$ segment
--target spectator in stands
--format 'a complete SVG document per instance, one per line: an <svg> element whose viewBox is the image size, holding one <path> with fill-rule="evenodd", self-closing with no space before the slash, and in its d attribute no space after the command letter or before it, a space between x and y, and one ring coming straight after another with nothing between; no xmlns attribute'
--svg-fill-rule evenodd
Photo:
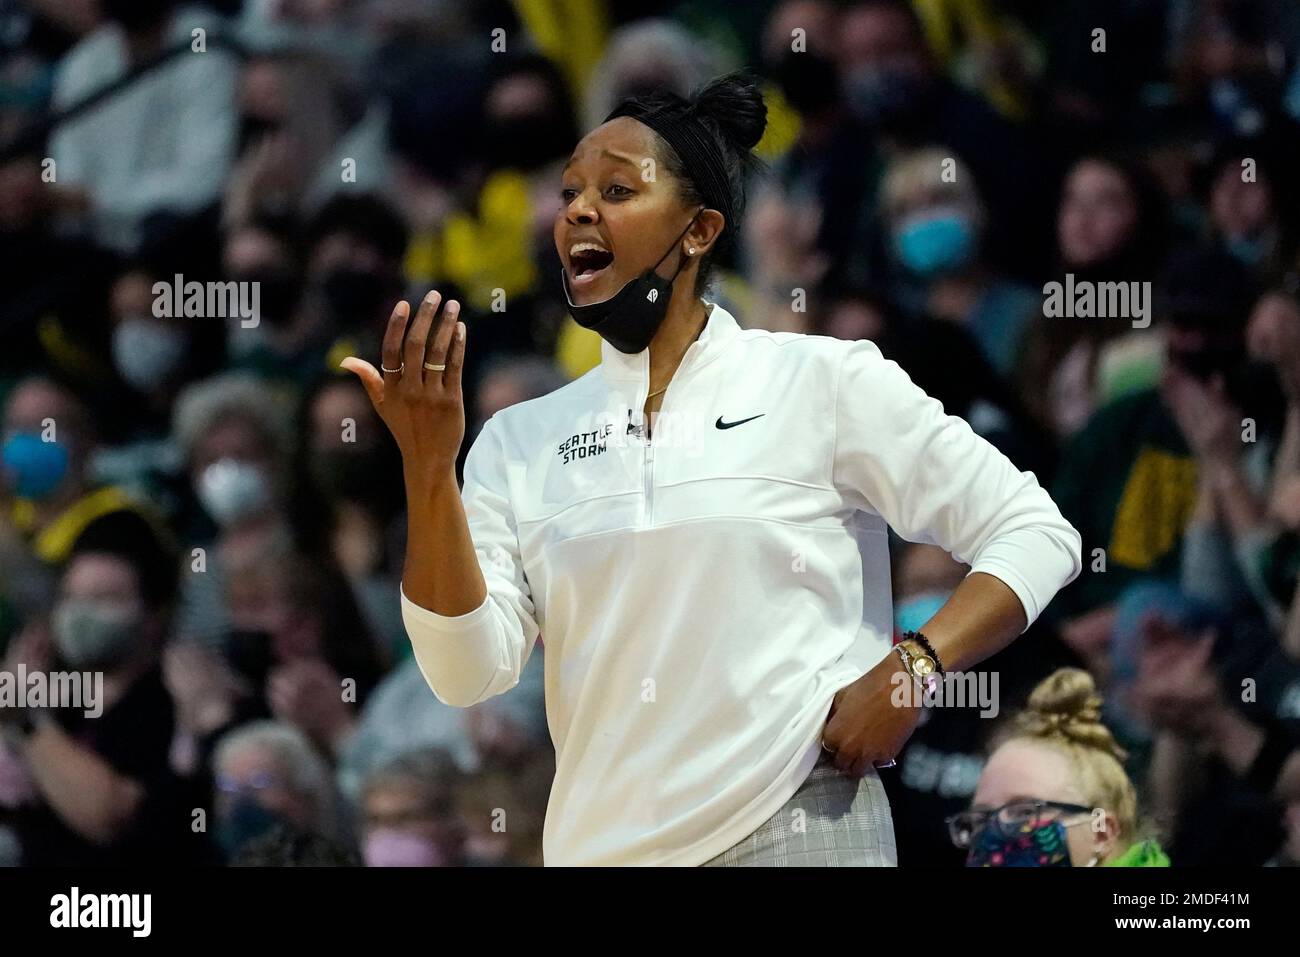
<svg viewBox="0 0 1300 957"><path fill-rule="evenodd" d="M362 848L367 867L452 867L467 865L466 828L456 804L456 793L460 772L451 756L439 750L409 751L383 764L367 777L360 798Z"/></svg>
<svg viewBox="0 0 1300 957"><path fill-rule="evenodd" d="M881 199L894 260L898 265L899 301L914 314L921 313L966 327L986 358L1004 377L1012 372L1018 359L1022 337L1032 320L1041 313L1042 299L1038 291L998 275L984 260L981 246L988 227L988 215L969 167L940 147L929 147L896 157L887 168L882 185Z"/></svg>
<svg viewBox="0 0 1300 957"><path fill-rule="evenodd" d="M198 508L190 516L182 537L203 551L189 555L198 572L184 577L177 626L180 635L214 645L230 628L224 607L226 551L256 551L287 544L291 533L282 507L289 492L287 465L290 459L290 413L283 397L268 393L249 375L231 373L191 385L180 395L173 414L173 433L181 451Z"/></svg>
<svg viewBox="0 0 1300 957"><path fill-rule="evenodd" d="M84 210L96 239L122 253L157 247L185 238L199 216L214 215L234 157L237 131L236 88L239 69L232 55L219 45L219 24L209 12L171 0L103 0L107 21L70 51L59 68L52 104L58 110L72 109L119 80L128 84L110 100L60 125L51 144L61 205ZM184 51L146 74L132 78L132 72L177 49ZM193 43L203 42L203 55L191 55ZM203 31L201 41L194 36L195 29Z"/></svg>
<svg viewBox="0 0 1300 957"><path fill-rule="evenodd" d="M1065 177L1056 220L1056 264L1051 278L1063 282L1068 274L1076 281L1109 282L1155 281L1167 244L1164 202L1150 175L1136 164L1105 156L1085 156L1074 163ZM1091 413L1122 390L1104 372L1107 346L1130 331L1124 323L1113 321L1048 321L1041 315L1031 329L1018 375L1025 398L1041 423L1064 439L1080 429ZM1152 336L1141 338L1142 356L1150 356ZM1140 385L1155 385L1150 363Z"/></svg>
<svg viewBox="0 0 1300 957"><path fill-rule="evenodd" d="M229 861L251 842L281 828L291 832L317 835L334 842L344 836L327 765L300 731L276 722L253 722L223 737L213 757L215 784L213 803L215 838Z"/></svg>
<svg viewBox="0 0 1300 957"><path fill-rule="evenodd" d="M71 390L47 378L33 375L19 383L8 397L3 416L4 440L0 455L0 496L5 501L0 513L0 566L8 569L14 591L11 597L30 611L49 607L53 579L81 537L91 530L101 531L108 540L126 540L141 524L156 520L149 508L134 501L120 487L97 484L90 468L98 444L91 413Z"/></svg>
<svg viewBox="0 0 1300 957"><path fill-rule="evenodd" d="M11 649L5 670L12 671L20 662L31 672L83 671L99 700L48 709L0 708L8 735L0 750L0 762L28 779L27 800L16 811L16 830L24 864L95 866L193 860L188 854L196 853L188 809L167 766L174 711L159 668L159 653L165 639L176 576L175 558L138 518L130 533L120 527L108 535L95 528L82 536L66 564L47 633L33 628ZM92 683L91 673L102 673L102 684Z"/></svg>
<svg viewBox="0 0 1300 957"><path fill-rule="evenodd" d="M1028 706L985 765L970 811L955 815L949 822L953 842L968 853L967 867L1036 866L1169 866L1169 859L1154 840L1145 834L1139 819L1136 790L1122 767L1123 753L1100 718L1101 700L1088 673L1078 669L1060 669L1041 683L1030 698Z"/></svg>

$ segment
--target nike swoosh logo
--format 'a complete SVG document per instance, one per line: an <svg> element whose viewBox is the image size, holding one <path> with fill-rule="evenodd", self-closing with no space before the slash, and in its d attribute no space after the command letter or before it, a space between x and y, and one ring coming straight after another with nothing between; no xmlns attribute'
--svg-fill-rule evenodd
<svg viewBox="0 0 1300 957"><path fill-rule="evenodd" d="M718 430L729 429L741 425L763 416L765 413L760 414L744 419L727 423L724 423L723 419L720 415L715 425Z"/></svg>

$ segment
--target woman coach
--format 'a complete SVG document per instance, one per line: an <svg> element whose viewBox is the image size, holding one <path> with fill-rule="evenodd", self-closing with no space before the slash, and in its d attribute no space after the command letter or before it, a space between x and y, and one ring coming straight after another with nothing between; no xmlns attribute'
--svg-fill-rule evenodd
<svg viewBox="0 0 1300 957"><path fill-rule="evenodd" d="M414 316L399 302L383 339L381 368L347 358L401 447L410 515L401 597L405 623L425 679L443 702L466 707L513 687L541 632L545 637L545 698L558 763L543 836L547 864L895 864L888 805L874 765L891 761L918 722L918 709L891 704L896 679L921 682L929 672L968 669L1021 633L1080 566L1080 540L1039 485L920 390L871 343L747 329L701 294L714 251L733 238L742 211L744 174L765 125L766 110L752 80L733 76L716 81L689 99L658 94L626 101L579 143L564 171L554 232L571 313L603 337L601 365L561 390L496 413L473 442L460 491L453 468L465 429L460 377L466 343L459 305L430 292ZM893 653L886 525L908 539L936 542L973 570L930 623Z"/></svg>

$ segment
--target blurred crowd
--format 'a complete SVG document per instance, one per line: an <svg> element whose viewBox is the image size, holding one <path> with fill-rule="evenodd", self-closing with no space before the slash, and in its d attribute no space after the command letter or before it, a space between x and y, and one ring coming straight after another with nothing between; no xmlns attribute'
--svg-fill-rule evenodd
<svg viewBox="0 0 1300 957"><path fill-rule="evenodd" d="M1085 570L1022 639L981 667L1000 676L999 719L956 708L930 711L888 778L902 865L962 863L944 818L969 808L1001 726L1059 666L1085 670L1095 684L1138 802L1125 824L1156 836L1175 865L1300 863L1300 198L1285 165L1300 156L1300 7L1288 0L566 0L0 0L0 670L94 669L106 674L103 717L61 712L18 745L0 736L0 863L190 862L536 866L553 761L537 654L515 690L465 711L438 702L410 654L397 601L405 529L400 458L357 380L337 370L348 354L372 360L394 302L435 289L465 304L467 442L496 410L555 389L599 362L600 340L567 317L551 233L563 166L574 146L623 96L665 86L684 95L711 77L743 67L762 77L770 117L740 241L708 295L748 326L876 341L917 383L1043 483L1083 536ZM899 631L921 626L968 571L934 547L894 542L895 609ZM1150 283L1152 320L1045 316L1044 284ZM188 282L251 284L247 312L178 308Z"/></svg>

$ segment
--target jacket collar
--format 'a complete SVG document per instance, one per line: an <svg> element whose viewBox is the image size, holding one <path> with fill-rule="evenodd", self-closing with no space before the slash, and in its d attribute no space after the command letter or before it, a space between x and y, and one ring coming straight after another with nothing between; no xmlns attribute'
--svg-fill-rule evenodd
<svg viewBox="0 0 1300 957"><path fill-rule="evenodd" d="M697 368L715 359L741 330L734 316L718 304L705 299L704 303L709 312L705 326L696 340L689 346L675 375ZM601 346L602 359L600 367L607 380L622 382L633 380L646 385L649 375L649 348L635 354L624 354L602 339Z"/></svg>

